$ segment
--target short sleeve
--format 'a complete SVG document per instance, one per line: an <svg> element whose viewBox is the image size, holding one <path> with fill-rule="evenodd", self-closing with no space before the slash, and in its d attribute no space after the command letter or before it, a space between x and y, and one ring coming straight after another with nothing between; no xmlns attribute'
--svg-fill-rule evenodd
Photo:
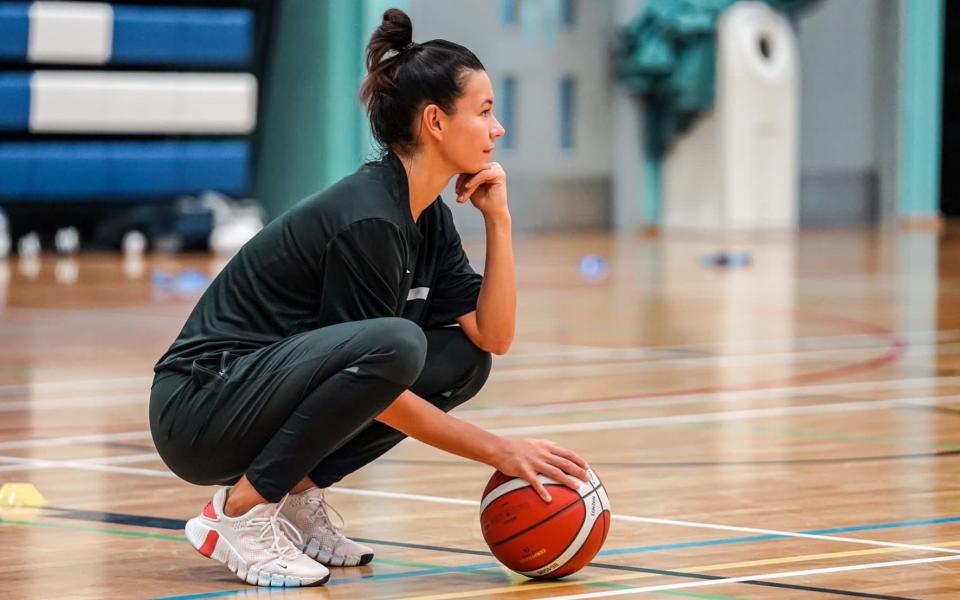
<svg viewBox="0 0 960 600"><path fill-rule="evenodd" d="M462 246L461 238L455 228L449 209L443 204L444 249L440 259L437 277L433 287L430 303L424 325L425 328L443 326L454 322L456 318L476 310L477 304L483 277L474 271Z"/></svg>
<svg viewBox="0 0 960 600"><path fill-rule="evenodd" d="M406 249L398 227L389 221L377 219L370 219L354 223L327 244L323 260L322 288L319 311L321 324L326 325L383 317L397 316L401 304L398 297L405 261Z"/></svg>

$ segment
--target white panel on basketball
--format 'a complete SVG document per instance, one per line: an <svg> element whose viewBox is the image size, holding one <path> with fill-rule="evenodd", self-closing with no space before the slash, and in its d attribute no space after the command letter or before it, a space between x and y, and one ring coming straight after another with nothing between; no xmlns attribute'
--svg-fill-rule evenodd
<svg viewBox="0 0 960 600"><path fill-rule="evenodd" d="M255 126L257 82L250 74L169 73L122 73L47 71L34 73L31 82L30 130L38 132L139 133L205 133L248 134Z"/></svg>
<svg viewBox="0 0 960 600"><path fill-rule="evenodd" d="M113 10L109 4L101 3L66 2L34 2L29 9L30 23L29 27L28 60L32 62L57 62L103 64L109 61L112 50L113 22Z"/></svg>
<svg viewBox="0 0 960 600"><path fill-rule="evenodd" d="M585 510L584 520L574 539L567 547L562 554L546 566L530 571L517 571L521 574L530 577L546 575L564 565L572 559L581 548L590 534L597 519L605 511L610 511L610 506L608 496L598 477L592 470L588 470L588 481L581 483L577 490L586 507L590 506L591 497L596 493L600 503L600 510L595 511ZM482 498L480 509L481 514L495 500L510 492L526 487L530 487L530 483L518 478L514 478L496 487ZM538 480L544 484L559 484L559 483L539 473Z"/></svg>
<svg viewBox="0 0 960 600"><path fill-rule="evenodd" d="M530 484L524 480L518 478L514 478L496 487L483 497L480 507L481 513L495 500L512 491L526 487L530 487ZM555 484L559 485L559 483L539 473L537 479L544 485L551 484Z"/></svg>
<svg viewBox="0 0 960 600"><path fill-rule="evenodd" d="M517 571L521 574L529 577L533 577L546 575L561 567L571 560L581 549L589 536L597 519L603 511L598 511L593 514L589 511L585 510L584 519L578 532L574 539L558 557L549 564L545 566L534 570L526 571ZM587 503L590 497L597 492L591 491L583 498L583 502Z"/></svg>

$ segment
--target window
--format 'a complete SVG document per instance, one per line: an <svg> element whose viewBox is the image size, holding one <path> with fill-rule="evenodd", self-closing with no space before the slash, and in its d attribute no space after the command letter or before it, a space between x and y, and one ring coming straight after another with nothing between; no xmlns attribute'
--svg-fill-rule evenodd
<svg viewBox="0 0 960 600"><path fill-rule="evenodd" d="M576 82L572 75L566 75L560 80L559 91L560 133L560 148L566 150L574 148L575 116Z"/></svg>
<svg viewBox="0 0 960 600"><path fill-rule="evenodd" d="M516 79L512 76L506 76L502 79L500 92L497 101L497 107L498 119L504 128L506 133L499 141L499 145L505 149L511 149L515 147L515 121L514 117L516 98Z"/></svg>
<svg viewBox="0 0 960 600"><path fill-rule="evenodd" d="M520 5L521 0L501 0L501 23L505 26L510 26L517 25L519 21Z"/></svg>
<svg viewBox="0 0 960 600"><path fill-rule="evenodd" d="M560 16L559 20L561 25L567 28L572 28L576 25L577 11L577 4L576 0L560 0Z"/></svg>

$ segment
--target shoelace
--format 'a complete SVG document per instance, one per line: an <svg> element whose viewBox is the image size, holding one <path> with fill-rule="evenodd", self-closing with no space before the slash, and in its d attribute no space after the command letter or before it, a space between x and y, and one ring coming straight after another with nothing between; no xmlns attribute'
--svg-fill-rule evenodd
<svg viewBox="0 0 960 600"><path fill-rule="evenodd" d="M307 497L307 504L316 505L316 509L314 513L310 518L311 521L316 521L319 517L335 534L339 535L341 530L346 526L345 520L339 512L325 501L325 495L323 490L320 490L318 494L312 494ZM334 512L338 518L340 525L334 525L327 511L328 508Z"/></svg>
<svg viewBox="0 0 960 600"><path fill-rule="evenodd" d="M268 516L260 516L250 519L250 525L261 527L258 539L263 542L271 542L268 549L279 557L288 560L296 559L301 553L298 547L304 542L300 531L281 514L281 508L289 496L285 496L271 511Z"/></svg>

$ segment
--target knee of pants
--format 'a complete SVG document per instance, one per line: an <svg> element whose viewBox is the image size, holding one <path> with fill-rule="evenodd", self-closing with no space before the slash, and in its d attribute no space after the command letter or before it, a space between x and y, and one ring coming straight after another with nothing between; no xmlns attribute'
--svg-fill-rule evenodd
<svg viewBox="0 0 960 600"><path fill-rule="evenodd" d="M460 389L457 394L461 403L475 396L482 388L485 384L491 371L492 365L492 355L489 353L473 345L473 367L468 375L466 382Z"/></svg>
<svg viewBox="0 0 960 600"><path fill-rule="evenodd" d="M427 340L421 328L412 321L401 318L382 318L371 320L365 335L370 336L373 347L372 353L379 355L376 362L380 365L380 376L408 388L418 378L426 360Z"/></svg>

